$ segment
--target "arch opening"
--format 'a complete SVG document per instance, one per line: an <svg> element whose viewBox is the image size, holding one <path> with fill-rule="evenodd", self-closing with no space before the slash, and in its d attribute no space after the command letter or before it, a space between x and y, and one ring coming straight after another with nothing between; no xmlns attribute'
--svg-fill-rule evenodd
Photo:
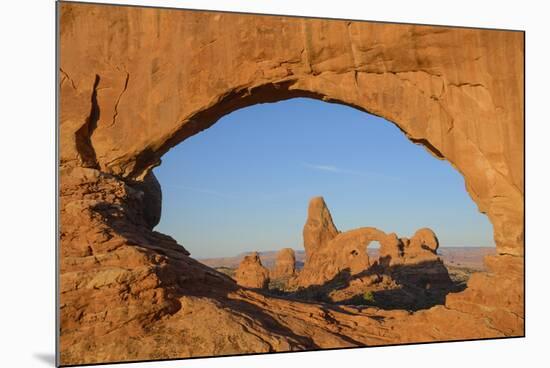
<svg viewBox="0 0 550 368"><path fill-rule="evenodd" d="M468 245L471 240L460 241L460 236L480 220L479 232L484 232L482 244L479 239L477 245L492 246L491 226L486 217L478 212L465 190L462 177L445 161L436 160L421 147L410 142L395 125L381 118L341 104L332 104L309 98L294 98L275 103L254 105L226 115L210 128L186 140L163 157L163 165L153 170L163 187L164 197L163 216L158 230L173 236L190 251L192 256L227 273L235 270L243 256L252 251L259 251L263 266L274 267L276 250L290 246L296 251L297 273L304 261L302 236L307 200L317 194L327 198L342 229L374 226L387 232L412 237L416 229L432 225L446 245ZM456 197L453 203L444 209L445 194L442 183L451 183ZM365 249L374 265L378 260L380 243L373 241ZM452 216L469 211L471 218L461 223L449 220ZM299 155L300 145L310 147L303 156ZM430 209L437 215L429 217ZM304 180L304 186L295 186ZM438 169L444 175L438 177Z"/></svg>
<svg viewBox="0 0 550 368"><path fill-rule="evenodd" d="M436 158L449 162L464 178L467 190L480 212L487 215L493 226L493 236L499 254L521 255L523 251L523 226L515 220L523 216L522 211L510 204L523 201L523 194L516 184L511 184L506 176L493 164L488 156L473 145L471 140L462 138L463 133L456 132L454 118L441 104L438 99L426 98L425 94L417 91L414 96L394 96L388 110L387 91L381 94L369 91L369 98L355 90L352 95L337 88L333 77L342 82L349 83L345 77L330 74L320 79L303 79L290 77L280 80L247 87L239 87L227 90L212 100L198 105L196 110L181 120L176 129L158 136L139 151L131 156L131 162L127 162L125 157L108 162L109 170L120 173L126 177L141 180L155 167L160 165L160 158L174 146L210 127L223 117L237 110L258 104L279 102L295 98L310 98L351 107L366 113L384 118L400 130L411 142L421 145ZM414 98L418 106L411 108L410 101L404 101L405 106L400 108L394 104L404 98ZM401 90L406 79L391 80L390 86ZM466 150L465 156L456 156L462 150ZM494 185L487 185L488 181L495 181ZM438 129L431 129L432 123ZM475 165L470 164L475 159Z"/></svg>

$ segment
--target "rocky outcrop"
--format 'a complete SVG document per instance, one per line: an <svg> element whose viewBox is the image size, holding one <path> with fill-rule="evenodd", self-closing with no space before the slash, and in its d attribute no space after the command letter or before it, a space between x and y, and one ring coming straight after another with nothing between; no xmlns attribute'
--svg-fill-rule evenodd
<svg viewBox="0 0 550 368"><path fill-rule="evenodd" d="M439 242L435 233L430 228L423 228L416 231L414 235L409 239L401 240L403 252L401 256L392 258L389 261L392 278L401 283L405 282L424 289L451 290L452 282L447 269L437 253L439 246Z"/></svg>
<svg viewBox="0 0 550 368"><path fill-rule="evenodd" d="M302 287L324 284L336 278L340 279L355 275L367 270L373 265L367 253L367 248L371 242L376 241L380 242L380 255L376 265L383 266L388 269L391 265L391 273L402 281L409 281L422 280L415 283L424 285L431 284L431 280L436 280L436 284L450 284L450 279L448 273L443 263L437 255L437 249L439 245L436 235L431 229L425 228L418 230L405 246L395 233L388 234L376 228L366 227L340 233L333 224L330 212L322 197L316 197L310 200L308 211L308 216L303 232L307 256L305 261L304 268L292 282L293 286Z"/></svg>
<svg viewBox="0 0 550 368"><path fill-rule="evenodd" d="M339 234L330 241L323 244L319 244L315 252L310 253L306 259L303 268L293 282L293 286L304 287L312 285L320 285L337 277L341 272L350 275L358 273L369 267L371 263L366 249L368 244L372 241L381 241L385 238L385 234L379 230L374 228L361 228ZM306 228L304 228L304 236L306 233Z"/></svg>
<svg viewBox="0 0 550 368"><path fill-rule="evenodd" d="M399 239L395 233L389 234L385 242L381 244L380 251L380 262L389 265L394 265L427 262L439 260L437 253L439 246L439 242L435 233L430 228L423 228L416 231L412 238L403 237Z"/></svg>
<svg viewBox="0 0 550 368"><path fill-rule="evenodd" d="M410 259L416 256L428 256L431 254L436 255L439 246L439 242L435 234L431 229L427 228L422 228L416 232L407 244L404 251Z"/></svg>
<svg viewBox="0 0 550 368"><path fill-rule="evenodd" d="M84 4L59 2L59 86L60 228L59 266L60 278L60 348L62 365L119 361L281 351L523 335L523 211L524 189L523 164L523 33L517 32L311 19ZM345 104L386 118L400 128L412 142L423 145L437 158L448 160L462 174L471 197L492 222L499 256L487 259L490 272L473 275L465 291L447 296L446 304L414 313L350 307L330 308L326 305L272 298L241 287L226 276L193 260L186 250L169 237L152 230L160 212L160 192L150 172L170 148L210 126L226 113L257 103L276 101L294 97L309 97ZM313 244L327 244L341 236L323 214L324 229L313 236ZM392 238L386 247L393 257L407 250ZM356 235L366 239L378 237L377 232L361 230ZM353 267L372 263L358 255Z"/></svg>
<svg viewBox="0 0 550 368"><path fill-rule="evenodd" d="M245 256L239 265L235 273L235 279L239 285L247 288L260 289L264 289L268 287L270 278L269 277L269 272L262 264L258 252L254 252L249 255Z"/></svg>
<svg viewBox="0 0 550 368"><path fill-rule="evenodd" d="M189 253L168 236L152 231L150 204L160 197L160 193L146 186L124 181L95 169L78 167L74 168L62 168L60 175L60 237L59 260L61 361L65 364L72 363L115 361L139 356L131 352L139 346L133 343L139 340L146 330L162 318L174 313L182 308L180 295L202 293L204 289L228 291L236 287L232 280L188 257Z"/></svg>
<svg viewBox="0 0 550 368"><path fill-rule="evenodd" d="M322 197L314 197L309 203L307 220L303 230L303 235L304 247L306 255L306 262L311 259L312 255L325 247L327 243L336 237L339 233L334 224L330 213Z"/></svg>
<svg viewBox="0 0 550 368"><path fill-rule="evenodd" d="M270 279L287 279L295 276L296 268L296 262L295 253L293 249L289 248L282 248L277 254L274 268L270 272Z"/></svg>
<svg viewBox="0 0 550 368"><path fill-rule="evenodd" d="M388 235L383 243L380 243L379 258L381 259L385 259L389 262L395 262L395 261L403 258L404 254L404 248L409 244L406 238L399 239L395 233L392 233Z"/></svg>
<svg viewBox="0 0 550 368"><path fill-rule="evenodd" d="M523 334L525 313L523 300L525 293L523 281L524 268L523 259L511 256L485 256L485 262L490 272L474 273L468 282L468 287L464 292L447 295L446 304L447 308L479 318L485 318L489 325L500 331L507 336L513 336L519 333Z"/></svg>

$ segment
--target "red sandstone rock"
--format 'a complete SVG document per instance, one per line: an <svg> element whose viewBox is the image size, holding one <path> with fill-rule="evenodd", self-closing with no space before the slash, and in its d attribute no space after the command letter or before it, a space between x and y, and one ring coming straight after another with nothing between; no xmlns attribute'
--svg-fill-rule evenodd
<svg viewBox="0 0 550 368"><path fill-rule="evenodd" d="M270 273L270 279L285 278L289 278L294 276L296 271L295 268L296 259L294 250L290 248L282 248L277 254L274 268Z"/></svg>
<svg viewBox="0 0 550 368"><path fill-rule="evenodd" d="M379 258L382 259L388 259L391 263L391 261L395 262L402 258L404 254L404 247L403 238L399 239L395 233L391 233L385 238L383 242L380 243Z"/></svg>
<svg viewBox="0 0 550 368"><path fill-rule="evenodd" d="M303 230L304 247L306 254L306 262L315 253L326 247L327 243L337 236L339 233L334 224L330 213L322 197L314 197L309 203L307 220Z"/></svg>
<svg viewBox="0 0 550 368"><path fill-rule="evenodd" d="M188 252L169 237L150 230L150 223L143 211L148 194L157 199L159 195L141 191L140 187L94 169L62 169L60 182L61 238L60 258L61 356L63 364L79 364L112 361L186 357L226 354L297 350L351 346L522 335L523 331L522 277L523 271L521 259L513 256L499 256L486 259L491 271L472 278L465 293L449 294L447 305L413 313L341 306L334 310L324 305L272 298L242 289L228 277L190 258ZM371 285L392 281L370 278L355 282ZM341 292L335 299L347 297Z"/></svg>
<svg viewBox="0 0 550 368"><path fill-rule="evenodd" d="M235 278L238 284L244 287L259 289L264 289L268 287L269 283L269 272L262 264L258 253L254 252L249 255L245 256L241 262L235 273Z"/></svg>
<svg viewBox="0 0 550 368"><path fill-rule="evenodd" d="M326 20L68 3L60 4L60 247L60 337L61 365L103 362L326 348L524 335L523 296L523 104L523 33L517 32ZM414 313L345 307L333 309L323 305L272 298L239 287L231 279L191 259L188 252L170 237L150 230L158 220L161 194L150 173L167 150L216 122L222 116L244 106L302 96L312 96L361 108L393 121L411 141L423 145L435 156L450 161L465 177L466 188L475 202L492 222L499 256L486 259L490 272L473 275L465 292L448 295L446 305ZM306 246L314 252L339 236L329 216L321 213L318 224L312 222ZM384 247L389 255L399 255L394 243ZM360 267L370 262L360 256L352 262ZM357 235L367 238L374 233L361 231Z"/></svg>
<svg viewBox="0 0 550 368"><path fill-rule="evenodd" d="M434 254L436 254L439 246L439 242L435 234L431 229L427 228L422 228L414 234L406 248L406 252L415 253L424 253L423 250L427 250Z"/></svg>
<svg viewBox="0 0 550 368"><path fill-rule="evenodd" d="M380 230L370 227L361 228L339 233L333 224L331 214L322 197L316 197L310 201L306 223L303 232L307 255L303 269L291 283L293 286L304 287L315 285L321 285L330 281L335 278L346 278L367 270L372 265L367 252L367 248L372 241L378 241L380 245L380 257L377 264L386 267L392 267L400 265L399 274L395 274L397 268L391 271L397 277L411 280L415 283L426 284L435 278L438 285L443 285L451 282L447 270L437 255L438 241L433 230L425 228L418 230L405 247L395 233L387 234Z"/></svg>

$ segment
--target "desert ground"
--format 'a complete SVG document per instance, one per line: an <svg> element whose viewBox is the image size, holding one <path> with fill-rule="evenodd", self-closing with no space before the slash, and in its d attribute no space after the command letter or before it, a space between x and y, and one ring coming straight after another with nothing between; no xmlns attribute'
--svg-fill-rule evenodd
<svg viewBox="0 0 550 368"><path fill-rule="evenodd" d="M461 285L466 285L468 280L473 273L488 270L483 261L485 256L491 255L495 255L496 251L495 247L463 246L439 246L437 253L443 262L449 273L451 280L456 284L459 289ZM243 258L255 251L250 251L230 257L203 258L198 260L208 266L233 278L235 277L235 272ZM267 268L271 276L275 270L277 257L279 251L260 251L258 253L262 265ZM305 251L297 249L293 249L295 257L295 268L298 272L303 266L305 258ZM284 284L285 280L279 277L275 277L270 280L269 289L277 292ZM367 251L370 259L374 261L379 257L379 249L368 249Z"/></svg>

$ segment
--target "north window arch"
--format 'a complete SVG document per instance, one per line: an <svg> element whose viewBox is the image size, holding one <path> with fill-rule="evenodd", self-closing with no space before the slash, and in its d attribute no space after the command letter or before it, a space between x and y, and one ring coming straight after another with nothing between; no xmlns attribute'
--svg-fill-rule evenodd
<svg viewBox="0 0 550 368"><path fill-rule="evenodd" d="M463 178L447 161L437 160L419 145L412 144L401 131L387 120L341 104L329 103L316 99L299 97L273 103L257 104L231 112L209 128L187 139L168 152L154 171L163 188L163 217L157 230L174 236L194 257L203 258L229 256L253 250L266 251L287 247L300 248L302 227L308 198L321 194L329 201L342 229L371 226L409 236L426 225L434 228L443 244L449 246L475 245L480 246L494 246L491 226L486 217L480 214L465 190Z"/></svg>

